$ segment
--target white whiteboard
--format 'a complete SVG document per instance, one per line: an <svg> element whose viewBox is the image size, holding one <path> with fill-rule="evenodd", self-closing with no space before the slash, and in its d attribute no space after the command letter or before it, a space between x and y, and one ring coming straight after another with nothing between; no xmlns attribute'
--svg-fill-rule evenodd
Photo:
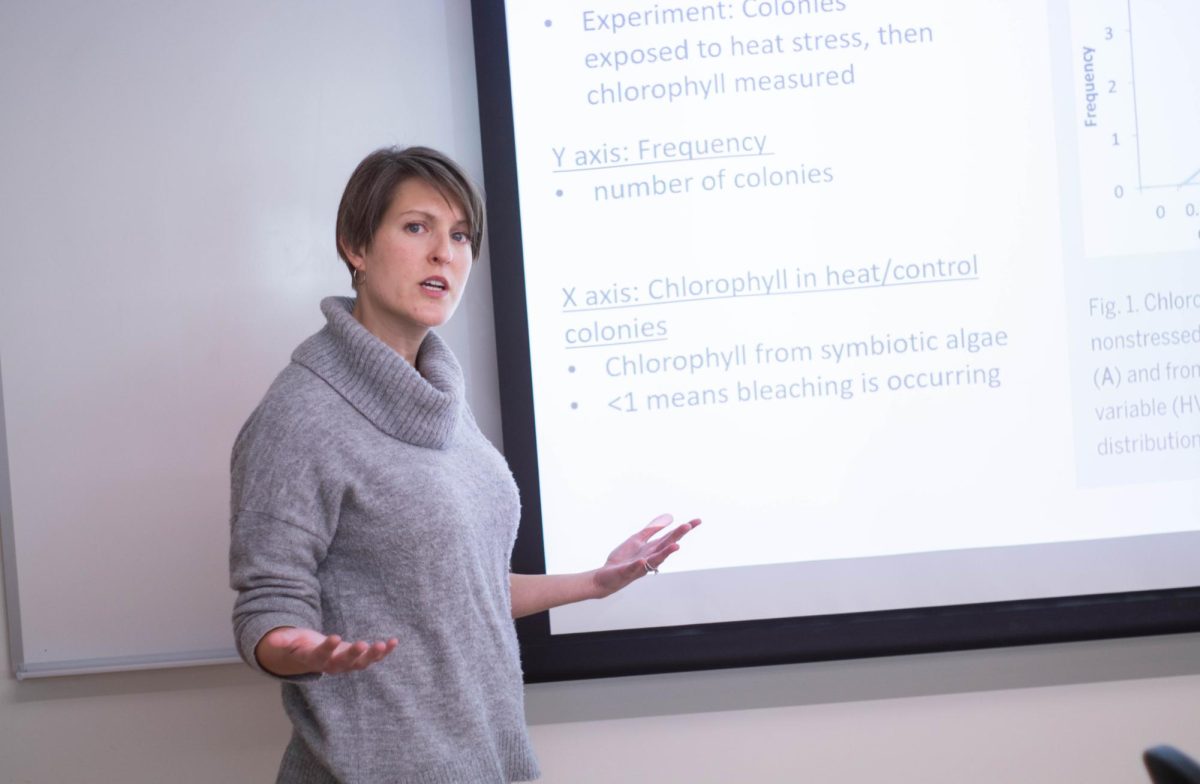
<svg viewBox="0 0 1200 784"><path fill-rule="evenodd" d="M0 248L0 522L12 660L18 677L234 660L227 572L229 451L236 432L299 341L320 327L319 298L349 291L346 271L334 253L333 223L343 184L360 157L381 145L423 143L443 148L478 174L479 147L469 5L465 2L220 2L195 4L53 2L0 4ZM464 343L486 346L491 336L488 278L480 275L449 338L474 382L495 358ZM471 399L488 432L496 402Z"/></svg>

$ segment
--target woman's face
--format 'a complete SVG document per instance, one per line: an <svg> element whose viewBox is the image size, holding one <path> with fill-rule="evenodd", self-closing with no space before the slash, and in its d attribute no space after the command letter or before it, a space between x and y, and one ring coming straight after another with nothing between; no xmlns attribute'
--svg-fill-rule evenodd
<svg viewBox="0 0 1200 784"><path fill-rule="evenodd" d="M453 313L464 291L473 261L469 226L460 207L451 203L433 186L419 178L409 178L397 187L390 206L368 250L348 251L349 260L362 275L355 314L366 328L413 362L418 348L430 329L444 324Z"/></svg>

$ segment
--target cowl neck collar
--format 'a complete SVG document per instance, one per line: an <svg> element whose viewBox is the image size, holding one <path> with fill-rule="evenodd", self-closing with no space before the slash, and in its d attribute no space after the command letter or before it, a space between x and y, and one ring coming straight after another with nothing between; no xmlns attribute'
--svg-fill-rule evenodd
<svg viewBox="0 0 1200 784"><path fill-rule="evenodd" d="M464 386L461 368L446 344L433 331L428 334L419 348L416 363L419 372L399 354L363 327L353 316L354 299L342 297L328 297L321 301L321 309L327 320L326 327L299 345L291 359L318 375L382 432L413 445L440 449L448 445L457 427L464 399Z"/></svg>

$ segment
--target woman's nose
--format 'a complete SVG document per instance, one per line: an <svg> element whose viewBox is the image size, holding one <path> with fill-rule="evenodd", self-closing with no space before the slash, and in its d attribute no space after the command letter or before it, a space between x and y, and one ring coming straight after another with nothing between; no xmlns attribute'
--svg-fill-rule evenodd
<svg viewBox="0 0 1200 784"><path fill-rule="evenodd" d="M435 263L442 264L450 263L453 259L454 247L452 240L448 237L442 237L439 241L435 242L431 250L430 256L430 260Z"/></svg>

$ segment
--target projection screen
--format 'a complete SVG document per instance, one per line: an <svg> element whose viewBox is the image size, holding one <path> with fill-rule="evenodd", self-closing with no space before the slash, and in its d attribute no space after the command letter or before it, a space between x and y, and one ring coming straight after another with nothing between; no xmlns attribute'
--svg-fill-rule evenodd
<svg viewBox="0 0 1200 784"><path fill-rule="evenodd" d="M514 570L571 572L594 568L617 542L661 511L705 521L664 569L613 597L557 609L521 624L527 674L533 680L1193 630L1200 626L1200 51L1189 38L1200 26L1200 6L1188 0L1018 0L733 0L708 3L475 0L475 35L507 456L521 486L524 510Z"/></svg>

